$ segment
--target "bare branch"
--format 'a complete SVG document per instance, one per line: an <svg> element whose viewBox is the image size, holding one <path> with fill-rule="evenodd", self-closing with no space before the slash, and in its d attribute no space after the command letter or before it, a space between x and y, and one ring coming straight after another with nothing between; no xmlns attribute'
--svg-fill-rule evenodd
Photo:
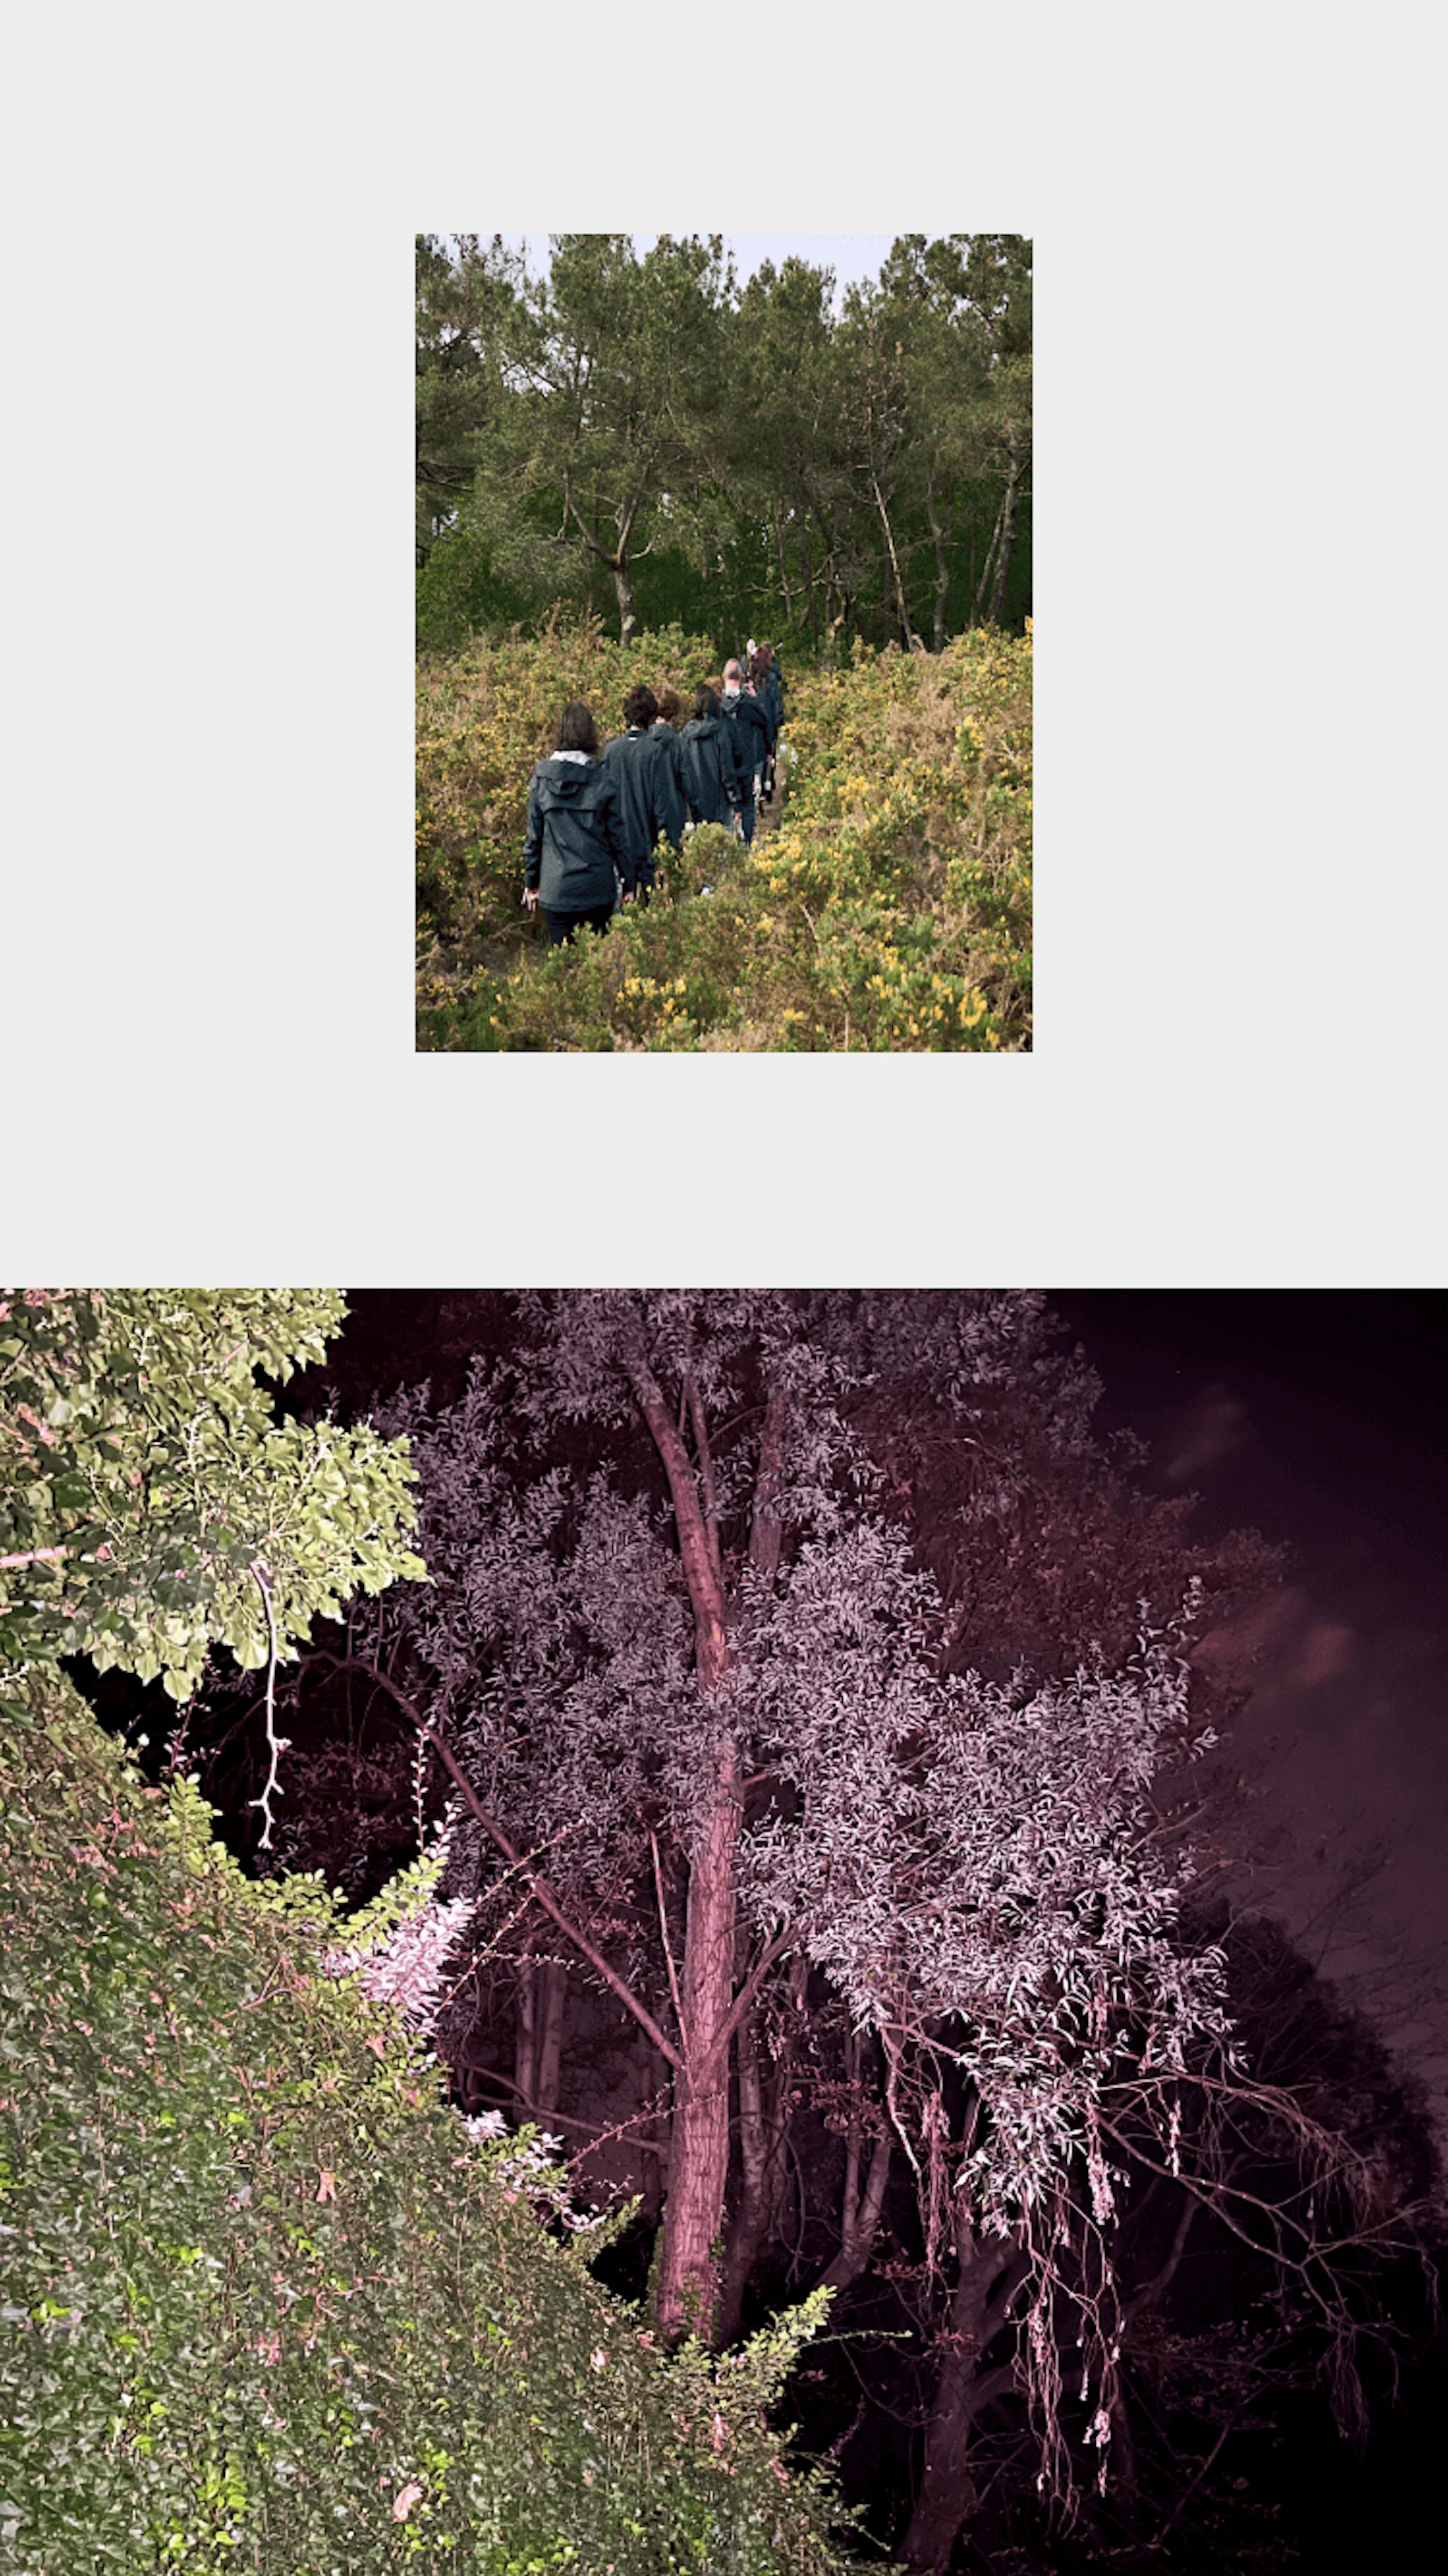
<svg viewBox="0 0 1448 2576"><path fill-rule="evenodd" d="M406 1695L380 1668L363 1658L323 1657L339 1671L351 1666L368 1673L380 1688L389 1694L411 1723L427 1736L474 1817L513 1868L522 1874L540 1906L626 2007L675 2071L682 2071L682 2057L637 1996L564 1911L549 1885L515 1848L498 1822L484 1809L448 1745Z"/></svg>

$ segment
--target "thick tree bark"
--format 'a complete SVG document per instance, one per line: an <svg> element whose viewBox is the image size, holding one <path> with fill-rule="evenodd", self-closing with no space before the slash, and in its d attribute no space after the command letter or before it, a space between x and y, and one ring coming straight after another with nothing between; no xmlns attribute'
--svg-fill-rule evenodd
<svg viewBox="0 0 1448 2576"><path fill-rule="evenodd" d="M727 1741L716 1763L713 1805L690 1875L682 1983L684 2066L677 2088L657 2308L661 2328L671 2340L688 2331L711 2341L716 2331L722 2225L729 2163L729 2054L726 2027L732 2002L736 1915L736 1864L740 1815L735 1748Z"/></svg>
<svg viewBox="0 0 1448 2576"><path fill-rule="evenodd" d="M925 2469L919 2496L900 2551L906 2565L920 2576L947 2576L957 2537L976 2510L978 2495L969 2461L973 2424L987 2402L1011 2384L1015 2373L1010 2363L982 2370L984 2350L1002 2323L1016 2272L1015 2250L996 2241L978 2242L973 2235L963 2197L958 2206L956 2234L958 2269L938 2381L926 2429Z"/></svg>

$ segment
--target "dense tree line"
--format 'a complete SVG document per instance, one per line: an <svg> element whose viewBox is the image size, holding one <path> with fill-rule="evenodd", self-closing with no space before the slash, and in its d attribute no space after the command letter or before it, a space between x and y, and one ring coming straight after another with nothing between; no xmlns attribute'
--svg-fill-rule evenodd
<svg viewBox="0 0 1448 2576"><path fill-rule="evenodd" d="M854 635L933 646L982 619L1017 626L1028 611L1031 435L1031 247L1017 235L900 236L873 282L849 287L836 311L829 272L794 256L738 282L723 240L663 236L640 258L629 235L554 235L548 276L536 278L501 238L420 236L417 246L417 550L421 638L443 645L490 623L536 620L561 599L610 612L626 642L637 626L676 622L736 647L752 627L816 658Z"/></svg>

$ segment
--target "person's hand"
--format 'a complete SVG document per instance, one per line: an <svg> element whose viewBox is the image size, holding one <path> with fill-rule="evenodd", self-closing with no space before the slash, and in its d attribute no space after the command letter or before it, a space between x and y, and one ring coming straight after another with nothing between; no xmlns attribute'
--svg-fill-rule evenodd
<svg viewBox="0 0 1448 2576"><path fill-rule="evenodd" d="M539 901L539 892L537 888L527 887L524 891L522 899L523 907L531 913L536 909Z"/></svg>
<svg viewBox="0 0 1448 2576"><path fill-rule="evenodd" d="M621 894L621 904L625 906L634 900L634 890L625 888Z"/></svg>

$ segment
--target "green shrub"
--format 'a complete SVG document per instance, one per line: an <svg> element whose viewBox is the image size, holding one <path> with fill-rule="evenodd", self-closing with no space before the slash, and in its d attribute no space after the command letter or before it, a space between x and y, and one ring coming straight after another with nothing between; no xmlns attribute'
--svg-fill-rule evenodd
<svg viewBox="0 0 1448 2576"><path fill-rule="evenodd" d="M987 629L960 636L940 656L858 648L848 669L790 672L786 799L777 828L760 832L749 852L716 829L691 835L679 860L661 854L661 890L647 910L616 914L609 935L550 952L539 927L523 929L518 911L526 791L545 706L555 708L604 649L618 657L611 684L678 666L687 639L642 637L627 656L585 630L429 666L425 687L453 710L448 768L435 729L420 732L420 917L430 936L419 974L418 1044L425 1049L634 1051L1019 1051L1031 1043L1031 640ZM489 836L463 855L460 841L482 811ZM441 830L445 777L451 781L451 841ZM444 915L458 927L449 945L434 936ZM482 789L511 763L509 789ZM486 712L472 708L487 672Z"/></svg>
<svg viewBox="0 0 1448 2576"><path fill-rule="evenodd" d="M500 939L521 936L522 854L529 782L536 760L550 749L562 705L577 698L590 704L602 742L621 729L624 696L641 679L691 694L714 665L712 644L673 627L638 638L627 650L591 620L498 644L476 637L454 653L426 653L419 658L417 680L417 919L420 974L447 962L473 963Z"/></svg>
<svg viewBox="0 0 1448 2576"><path fill-rule="evenodd" d="M33 2576L254 2569L281 2576L402 2569L507 2576L563 2568L646 2576L673 2569L825 2571L840 2566L823 2479L787 2464L764 2419L814 2312L731 2357L658 2353L641 2312L609 2296L586 2269L600 2231L557 2243L516 2188L515 2144L475 2146L401 2027L321 1965L343 1928L327 1892L312 1880L250 1883L219 1845L194 1788L148 1789L59 1673L10 1674L0 1718L0 2228L0 2563Z"/></svg>

